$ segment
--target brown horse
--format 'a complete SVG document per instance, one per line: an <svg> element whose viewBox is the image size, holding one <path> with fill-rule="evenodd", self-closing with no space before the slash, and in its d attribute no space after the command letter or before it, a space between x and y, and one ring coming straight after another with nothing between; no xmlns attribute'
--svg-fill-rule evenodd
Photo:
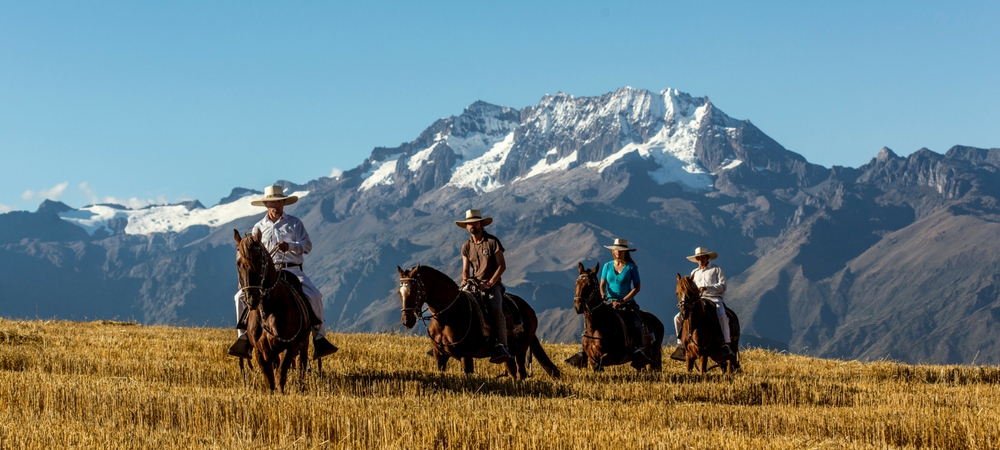
<svg viewBox="0 0 1000 450"><path fill-rule="evenodd" d="M425 305L431 314L427 329L433 347L433 351L439 370L444 371L449 358L462 360L464 373L471 374L474 370L474 358L487 358L494 347L483 331L483 316L488 321L489 314L477 312L476 301L471 293L463 291L450 277L431 267L419 265L407 271L397 267L400 276L399 293L402 304L402 323L408 328L413 328ZM537 327L537 318L532 308L518 296L507 294L507 300L512 301L522 320L521 326L515 328L509 319L507 324L508 342L508 351L515 359L505 363L507 374L515 379L527 378L526 358L529 348L533 357L537 359L547 373L554 378L559 378L561 374L559 370L549 358L535 335Z"/></svg>
<svg viewBox="0 0 1000 450"><path fill-rule="evenodd" d="M287 380L287 372L296 356L304 352L308 345L309 327L309 318L304 299L296 293L291 284L283 279L274 265L272 257L261 241L261 232L241 238L238 231L234 229L234 238L237 243L237 265L240 288L244 293L248 309L247 326L247 336L254 349L254 358L264 374L271 390L275 391L276 383L282 394ZM304 381L304 371L300 371L300 381ZM274 370L277 365L277 384Z"/></svg>
<svg viewBox="0 0 1000 450"><path fill-rule="evenodd" d="M738 316L726 306L726 313L729 318L732 356L718 359L710 355L723 344L723 336L719 323L715 305L712 301L702 297L692 276L683 277L677 273L676 293L678 300L678 305L683 323L681 334L682 346L685 350L685 360L688 372L693 369L696 359L699 363L699 373L705 374L710 368L706 364L710 357L717 363L723 372L735 372L740 370L739 353L739 344L740 328Z"/></svg>
<svg viewBox="0 0 1000 450"><path fill-rule="evenodd" d="M577 314L585 314L585 330L581 339L581 343L590 365L594 371L601 371L606 366L623 364L632 360L633 350L628 341L632 321L631 317L623 317L623 313L615 310L610 304L603 301L599 288L598 279L599 264L589 271L580 262L578 269L580 274L576 282L574 305ZM648 365L634 368L640 370L647 368L653 371L660 371L662 367L662 342L664 334L664 327L661 321L649 312L641 311L642 319L654 338L649 342L644 342L643 351L652 361Z"/></svg>

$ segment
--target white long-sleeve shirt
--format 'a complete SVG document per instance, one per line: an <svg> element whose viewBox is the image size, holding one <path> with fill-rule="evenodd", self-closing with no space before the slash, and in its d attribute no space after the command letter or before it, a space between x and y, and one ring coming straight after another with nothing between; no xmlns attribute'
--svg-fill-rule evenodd
<svg viewBox="0 0 1000 450"><path fill-rule="evenodd" d="M726 289L726 278L720 266L710 263L703 270L700 266L694 269L691 274L694 282L699 288L706 288L702 297L709 297L721 300L724 296Z"/></svg>
<svg viewBox="0 0 1000 450"><path fill-rule="evenodd" d="M259 229L262 233L262 242L270 252L281 242L287 242L289 247L286 252L276 251L273 255L275 263L302 264L304 259L304 255L311 251L312 245L310 238L301 220L284 212L277 222L272 222L267 215L254 225L252 232L256 233Z"/></svg>

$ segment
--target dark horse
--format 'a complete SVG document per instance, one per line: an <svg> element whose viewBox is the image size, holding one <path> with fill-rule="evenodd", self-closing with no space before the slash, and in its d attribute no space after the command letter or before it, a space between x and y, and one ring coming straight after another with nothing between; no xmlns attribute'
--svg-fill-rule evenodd
<svg viewBox="0 0 1000 450"><path fill-rule="evenodd" d="M254 357L265 376L271 391L275 390L276 384L274 369L278 368L277 385L283 394L288 370L296 356L302 354L308 346L309 318L304 299L289 282L280 277L270 254L261 242L261 232L241 238L238 231L234 229L234 238L237 243L237 265L240 288L244 293L248 309L247 326L247 336L255 351ZM304 369L300 374L300 381L304 381Z"/></svg>
<svg viewBox="0 0 1000 450"><path fill-rule="evenodd" d="M449 358L461 359L465 374L472 374L474 369L474 358L488 357L494 346L483 331L483 317L488 322L489 312L478 313L473 294L463 291L450 277L431 267L419 265L407 271L397 267L400 276L399 293L402 304L402 323L408 328L413 328L425 305L431 314L427 330L433 346L433 351L439 370L444 371ZM508 351L515 359L505 363L507 374L516 379L527 378L526 359L528 349L552 378L560 378L560 371L549 358L535 335L537 327L537 318L532 308L518 296L507 294L508 300L514 302L513 314L520 313L521 327L515 328L509 319L507 326L508 340Z"/></svg>
<svg viewBox="0 0 1000 450"><path fill-rule="evenodd" d="M587 270L581 262L578 266L580 274L576 282L574 305L576 312L585 316L585 330L581 339L583 348L590 365L594 371L602 371L605 366L624 364L632 360L633 349L628 342L628 337L632 335L628 327L633 323L631 317L623 317L621 312L617 311L608 303L604 302L599 290L598 277L599 263L593 270ZM660 371L662 367L662 352L661 347L664 334L664 327L661 321L649 312L641 311L642 319L654 338L649 342L644 342L643 351L650 359L650 363L642 367L636 367L637 371L646 368L655 371Z"/></svg>
<svg viewBox="0 0 1000 450"><path fill-rule="evenodd" d="M682 346L685 350L685 359L687 370L691 371L696 360L699 362L699 373L704 374L708 369L707 362L710 357L717 363L723 372L734 372L740 370L739 355L739 344L740 328L738 316L726 306L726 313L729 319L732 355L724 358L717 358L711 355L723 344L723 336L719 323L715 305L712 301L702 297L692 276L683 277L677 273L676 293L678 300L678 306L683 323L681 334Z"/></svg>

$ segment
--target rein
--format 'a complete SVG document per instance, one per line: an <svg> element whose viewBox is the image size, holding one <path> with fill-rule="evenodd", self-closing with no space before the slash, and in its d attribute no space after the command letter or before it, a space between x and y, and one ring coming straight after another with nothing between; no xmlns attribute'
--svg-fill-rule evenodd
<svg viewBox="0 0 1000 450"><path fill-rule="evenodd" d="M426 289L419 275L415 277L400 277L400 287L411 287L412 282L416 297L416 304L421 306L406 308L401 308L401 313L412 312L421 320L427 330L429 337L435 342L425 322L432 320L440 321L439 317L453 306L458 303L458 299L468 292L460 289L455 298L444 308L428 316L422 315L429 310L422 308L426 303ZM464 334L459 340L451 343L438 343L442 345L453 347L457 346L467 338L472 328L472 314L473 312L470 295L465 295L470 307L468 325Z"/></svg>
<svg viewBox="0 0 1000 450"><path fill-rule="evenodd" d="M265 288L264 286L267 276L267 267L268 261L279 249L276 247L270 251L265 251L263 244L258 242L260 246L260 263L261 280L259 286L242 286L243 282L242 277L239 277L240 291L245 293L244 298L241 300L248 309L258 309L263 319L265 314L262 308L264 300L270 297L271 292L280 283L284 283L293 297L293 301L300 316L298 323L298 328L293 337L287 339L282 337L269 326L266 321L261 320L261 326L263 331L274 337L274 339L282 343L289 343L298 340L305 328L303 324L306 320L307 314L305 310L304 301L294 289L282 280L279 274L275 272L275 280L270 287ZM254 306L245 299L250 298L249 290L258 290L261 294L256 306Z"/></svg>

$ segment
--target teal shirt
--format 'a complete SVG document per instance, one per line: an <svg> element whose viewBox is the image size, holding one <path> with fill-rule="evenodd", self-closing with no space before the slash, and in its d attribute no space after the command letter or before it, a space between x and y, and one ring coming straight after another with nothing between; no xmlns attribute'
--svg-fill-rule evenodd
<svg viewBox="0 0 1000 450"><path fill-rule="evenodd" d="M602 268L600 279L606 281L608 292L608 298L613 299L620 300L632 290L636 286L640 284L639 273L637 267L634 263L627 263L620 273L615 273L614 265L614 261L608 261Z"/></svg>

